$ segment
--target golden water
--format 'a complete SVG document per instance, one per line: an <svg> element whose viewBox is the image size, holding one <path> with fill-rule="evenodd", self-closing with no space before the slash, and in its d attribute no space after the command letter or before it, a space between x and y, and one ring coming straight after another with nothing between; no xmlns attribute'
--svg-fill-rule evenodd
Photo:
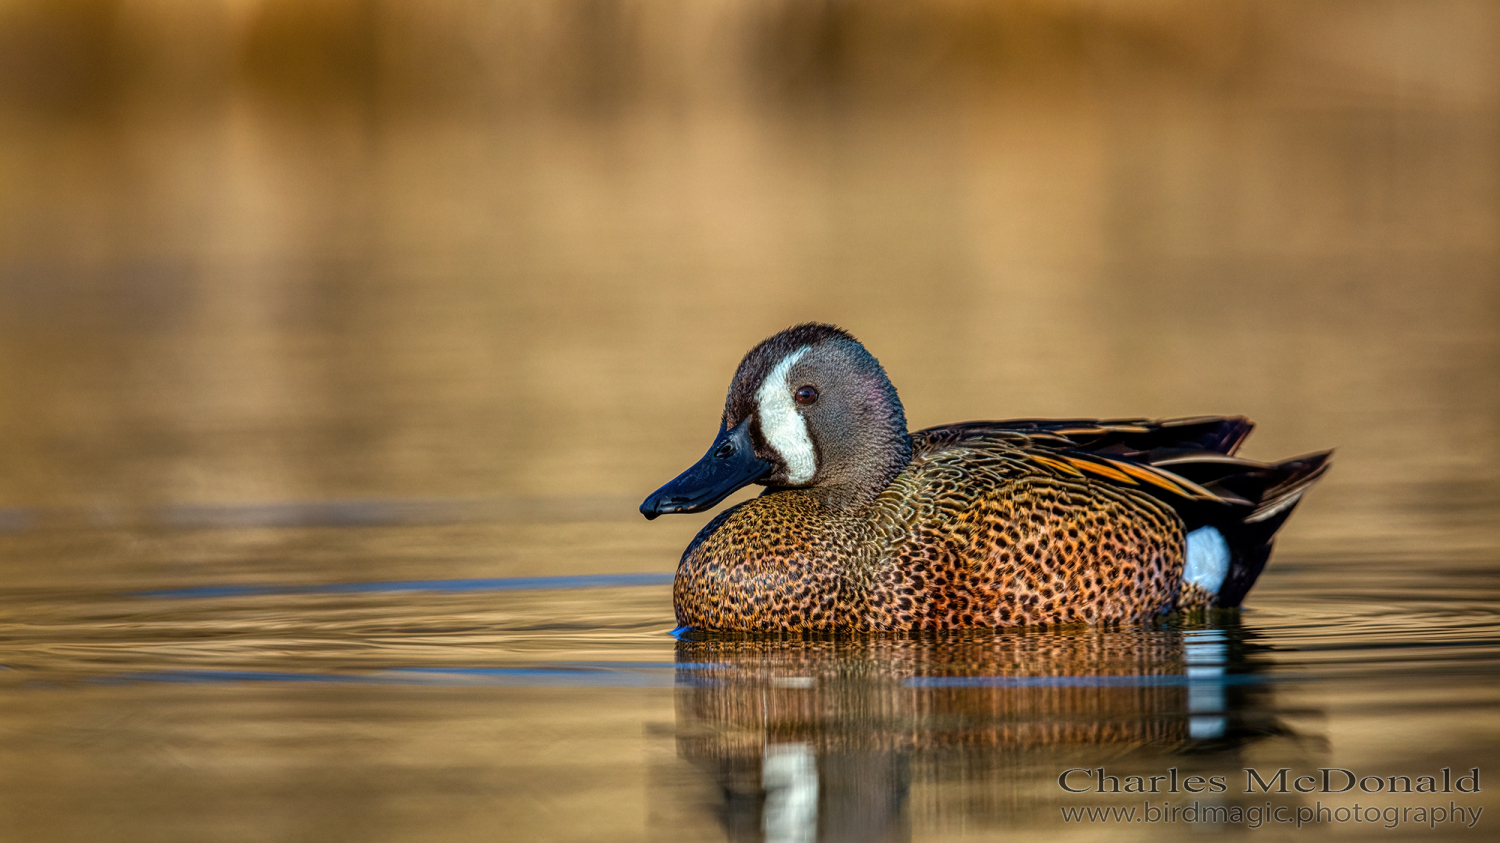
<svg viewBox="0 0 1500 843"><path fill-rule="evenodd" d="M1056 777L1069 767L1231 776L1222 804L1253 807L1241 769L1341 767L1380 776L1500 770L1500 60L1500 15L1491 3L841 3L267 3L0 4L0 704L0 838L20 840L822 840L1196 837L1203 825L1064 823L1061 808L1140 801L1066 794ZM767 333L812 318L847 326L887 365L914 427L972 418L1244 414L1259 422L1246 453L1270 459L1336 446L1335 469L1303 502L1242 616L1205 625L889 641L747 643L673 640L669 576L704 515L640 520L638 500L703 453L738 356ZM1476 826L1223 826L1226 834L1489 838L1499 815ZM1291 795L1276 805L1350 805L1362 795ZM1500 814L1492 788L1442 799ZM1377 795L1377 807L1428 804L1422 798Z"/></svg>

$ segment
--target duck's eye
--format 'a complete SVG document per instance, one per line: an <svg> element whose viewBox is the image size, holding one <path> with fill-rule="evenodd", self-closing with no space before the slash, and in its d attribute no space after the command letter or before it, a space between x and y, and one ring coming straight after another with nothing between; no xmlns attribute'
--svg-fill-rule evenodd
<svg viewBox="0 0 1500 843"><path fill-rule="evenodd" d="M818 398L819 394L817 389L810 385L804 385L796 390L794 394L794 398L797 403L805 406L813 404Z"/></svg>

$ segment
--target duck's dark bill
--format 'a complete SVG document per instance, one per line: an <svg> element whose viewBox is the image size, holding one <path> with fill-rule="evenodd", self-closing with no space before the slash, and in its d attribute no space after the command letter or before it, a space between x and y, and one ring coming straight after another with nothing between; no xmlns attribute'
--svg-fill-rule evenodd
<svg viewBox="0 0 1500 843"><path fill-rule="evenodd" d="M738 489L766 475L773 468L770 463L756 456L749 431L749 418L727 431L722 426L713 444L703 458L687 470L649 496L640 507L641 512L648 520L663 514L701 511L710 508Z"/></svg>

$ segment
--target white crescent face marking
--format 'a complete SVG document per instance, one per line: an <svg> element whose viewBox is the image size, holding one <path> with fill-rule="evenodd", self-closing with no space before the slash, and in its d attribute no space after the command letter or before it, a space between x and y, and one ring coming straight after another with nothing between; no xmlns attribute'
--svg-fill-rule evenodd
<svg viewBox="0 0 1500 843"><path fill-rule="evenodd" d="M801 485L810 481L816 472L816 459L805 421L796 407L788 377L789 370L807 353L808 347L804 346L783 358L766 377L756 394L762 434L787 465L788 483Z"/></svg>

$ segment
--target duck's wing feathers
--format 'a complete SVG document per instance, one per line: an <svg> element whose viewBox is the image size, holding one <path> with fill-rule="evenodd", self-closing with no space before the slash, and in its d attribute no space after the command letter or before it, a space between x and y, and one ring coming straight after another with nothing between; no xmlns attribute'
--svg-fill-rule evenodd
<svg viewBox="0 0 1500 843"><path fill-rule="evenodd" d="M1211 525L1225 537L1234 557L1228 579L1216 598L1216 606L1237 606L1264 565L1275 533L1309 487L1328 470L1332 451L1319 452L1276 463L1264 463L1232 456L1253 426L1243 417L1200 417L1184 419L1083 421L1024 420L962 423L926 429L913 434L914 453L922 455L952 447L999 451L1012 460L1026 460L1035 470L1065 478L1133 487L1166 502L1178 513L1188 531Z"/></svg>
<svg viewBox="0 0 1500 843"><path fill-rule="evenodd" d="M1067 448L1085 452L1127 457L1143 463L1184 453L1205 452L1232 456L1254 427L1245 417L1197 417L1159 420L1141 419L1092 420L1040 420L1030 419L966 422L929 428L912 433L915 452L973 440L995 439L1013 441L1019 437L1042 446Z"/></svg>
<svg viewBox="0 0 1500 843"><path fill-rule="evenodd" d="M953 447L998 448L1010 455L1046 468L1050 473L1076 478L1089 477L1143 490L1171 503L1191 526L1221 521L1221 513L1235 518L1264 520L1290 507L1285 498L1299 495L1326 470L1331 451L1312 454L1281 463L1265 463L1232 456L1254 425L1244 417L1197 417L1161 420L1015 420L967 422L924 429L913 434L913 453L922 455Z"/></svg>

